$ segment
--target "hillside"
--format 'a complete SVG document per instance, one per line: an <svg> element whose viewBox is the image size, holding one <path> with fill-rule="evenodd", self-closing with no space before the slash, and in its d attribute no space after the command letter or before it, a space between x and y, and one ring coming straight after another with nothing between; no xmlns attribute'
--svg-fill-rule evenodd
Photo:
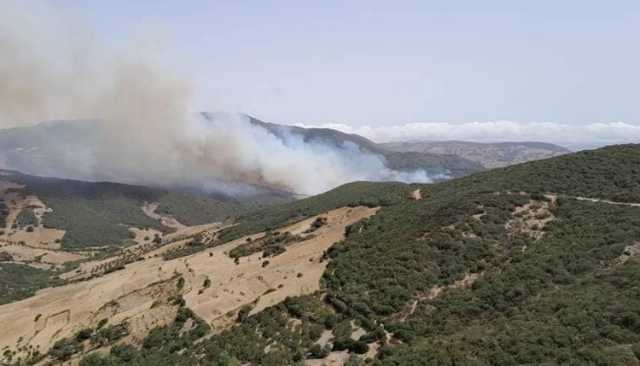
<svg viewBox="0 0 640 366"><path fill-rule="evenodd" d="M244 210L248 210L276 202L282 202L292 199L284 194L267 197L261 195L247 196L243 200L231 197L197 195L177 190L170 190L106 182L90 182L33 176L9 171L0 171L2 181L8 188L2 192L4 204L11 200L17 203L17 219L15 223L7 224L7 232L13 226L20 228L40 223L46 228L62 230L66 232L61 242L63 248L68 249L121 245L124 240L131 238L128 227L151 228L163 231L172 231L173 227L165 225L156 217L143 210L144 203L157 203L155 214L173 217L180 223L189 226L224 221ZM20 222L20 217L38 207L42 207L43 212L38 216L38 221ZM21 205L20 200L28 201Z"/></svg>
<svg viewBox="0 0 640 366"><path fill-rule="evenodd" d="M185 256L154 256L152 251L114 273L38 293L36 297L0 307L0 322L8 322L9 309L21 309L20 319L6 323L24 335L22 342L8 333L1 341L13 361L20 355L57 362L82 359L80 365L323 365L360 365L368 358L374 365L638 365L640 357L640 169L640 145L620 145L511 166L431 185L357 182L342 186L325 194L240 215L235 226L210 229L213 238L202 244L178 244ZM64 307L41 313L50 296L74 295L72 286L110 290L120 298L98 290L88 308L60 320ZM45 338L33 336L32 327L37 334L58 334L57 343L33 350ZM125 296L116 283L128 283ZM154 267L161 277L146 275ZM141 315L150 320L142 327ZM100 314L89 319L82 314Z"/></svg>
<svg viewBox="0 0 640 366"><path fill-rule="evenodd" d="M0 170L0 289L0 304L29 296L39 288L62 283L59 278L61 274L93 258L110 257L131 246L163 242L169 238L187 235L223 224L238 214L275 203L290 201L290 196L282 194L247 196L242 199L230 197L196 195L188 192L104 182L89 182L32 176L12 171Z"/></svg>
<svg viewBox="0 0 640 366"><path fill-rule="evenodd" d="M544 159L569 153L570 151L562 147L553 144L538 142L516 142L482 143L463 141L416 141L414 142L394 142L379 144L384 148L394 151L401 152L411 152L452 155L457 156L475 162L479 163L486 168L496 168L536 160Z"/></svg>

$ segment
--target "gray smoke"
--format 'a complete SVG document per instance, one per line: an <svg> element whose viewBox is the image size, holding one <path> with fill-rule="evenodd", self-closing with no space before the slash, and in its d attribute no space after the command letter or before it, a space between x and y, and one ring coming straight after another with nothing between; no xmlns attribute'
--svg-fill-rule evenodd
<svg viewBox="0 0 640 366"><path fill-rule="evenodd" d="M353 180L387 180L428 182L432 180L424 171L400 172L386 168L384 158L367 152L350 143L334 146L319 142L304 142L301 136L290 133L278 137L240 115L218 115L213 121L193 112L191 105L194 95L193 82L173 68L162 65L156 52L138 44L125 48L123 52L105 52L106 47L98 47L91 31L80 26L81 22L42 4L30 3L29 9L17 2L0 0L2 12L0 19L0 127L28 125L40 120L94 117L100 118L81 136L49 136L46 143L59 153L52 166L40 167L35 173L86 179L108 179L121 182L160 185L178 185L225 189L237 182L275 187L305 194L315 194Z"/></svg>

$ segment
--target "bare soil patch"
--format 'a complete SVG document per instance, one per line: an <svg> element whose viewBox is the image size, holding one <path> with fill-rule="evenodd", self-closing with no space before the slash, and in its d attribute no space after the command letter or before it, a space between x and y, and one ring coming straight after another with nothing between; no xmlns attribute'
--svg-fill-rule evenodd
<svg viewBox="0 0 640 366"><path fill-rule="evenodd" d="M189 308L219 331L235 323L235 314L242 306L251 305L254 313L282 301L286 297L313 293L320 289L320 279L327 265L322 259L323 253L334 243L343 239L346 226L375 214L378 208L356 207L337 209L324 214L328 223L315 231L312 239L292 244L283 254L270 258L267 265L260 252L241 258L237 264L226 253L247 239L244 238L185 257L165 261L160 257L147 255L141 260L127 264L123 269L84 281L76 282L64 286L40 290L35 296L21 301L0 306L0 320L3 330L0 334L0 349L4 347L16 349L18 340L22 339L20 346L32 345L45 352L60 338L70 336L82 328L95 326L97 321L104 317L112 324L126 322L133 334L132 340L139 341L151 327L171 320L175 314L166 309L149 312L154 302L167 300L176 290L175 279L179 276L185 279L181 292ZM314 217L279 230L295 233L308 231ZM212 282L208 288L204 288L205 278Z"/></svg>
<svg viewBox="0 0 640 366"><path fill-rule="evenodd" d="M549 201L531 199L527 204L517 207L512 214L512 219L505 224L505 229L512 234L523 234L535 240L541 239L545 233L544 229L547 224L554 220L554 216L551 212L552 205L554 201L549 202Z"/></svg>
<svg viewBox="0 0 640 366"><path fill-rule="evenodd" d="M625 248L622 255L617 258L614 263L614 265L621 265L625 263L631 259L640 257L640 241L636 242L633 243L633 244L626 247Z"/></svg>
<svg viewBox="0 0 640 366"><path fill-rule="evenodd" d="M28 264L34 262L55 265L60 265L64 263L80 260L86 257L80 254L62 251L37 248L31 247L24 245L8 245L2 247L1 251L6 252L13 256L15 262L20 262Z"/></svg>

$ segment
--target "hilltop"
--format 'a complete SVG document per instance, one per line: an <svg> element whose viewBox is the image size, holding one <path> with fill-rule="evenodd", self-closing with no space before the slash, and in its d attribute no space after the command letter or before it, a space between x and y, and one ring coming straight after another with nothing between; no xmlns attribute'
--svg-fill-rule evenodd
<svg viewBox="0 0 640 366"><path fill-rule="evenodd" d="M241 213L232 225L206 229L201 235L154 249L115 272L104 273L53 289L38 292L35 297L0 307L0 315L20 308L22 323L8 322L24 336L8 334L2 341L13 361L19 355L58 362L83 359L80 365L233 365L237 364L280 365L362 364L367 358L376 365L516 365L539 364L638 365L640 354L640 323L638 287L640 271L640 145L620 145L501 168L435 184L417 184L354 182L314 197ZM62 307L41 313L50 296L74 296L77 287L101 288L87 308L67 314ZM153 268L160 274L156 283L148 274ZM38 335L58 334L45 343Z"/></svg>

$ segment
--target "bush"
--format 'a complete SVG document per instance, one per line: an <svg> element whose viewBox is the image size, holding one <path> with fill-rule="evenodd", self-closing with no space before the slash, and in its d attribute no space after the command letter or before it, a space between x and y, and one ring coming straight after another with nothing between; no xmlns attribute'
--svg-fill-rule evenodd
<svg viewBox="0 0 640 366"><path fill-rule="evenodd" d="M26 265L15 263L0 262L0 304L7 303L20 300L28 297L34 295L37 290L51 285L54 281L50 276L52 271L36 268ZM9 259L6 255L4 259Z"/></svg>
<svg viewBox="0 0 640 366"><path fill-rule="evenodd" d="M126 323L121 323L121 324L105 326L101 328L92 336L91 341L92 345L101 346L110 344L128 335L129 333L128 328Z"/></svg>
<svg viewBox="0 0 640 366"><path fill-rule="evenodd" d="M10 253L3 251L1 252L0 253L0 262L7 261L5 262L10 262L14 260L13 256Z"/></svg>
<svg viewBox="0 0 640 366"><path fill-rule="evenodd" d="M314 344L309 350L309 358L316 359L322 359L328 356L331 350L329 346L322 347L320 344Z"/></svg>
<svg viewBox="0 0 640 366"><path fill-rule="evenodd" d="M64 361L69 360L71 356L82 351L84 346L73 339L63 338L54 343L48 354L53 358L60 361Z"/></svg>
<svg viewBox="0 0 640 366"><path fill-rule="evenodd" d="M117 344L119 345L114 345L111 349L110 354L113 356L126 363L130 362L135 356L137 351L135 347L131 345L121 344Z"/></svg>
<svg viewBox="0 0 640 366"><path fill-rule="evenodd" d="M245 305L238 311L237 320L239 322L243 322L248 318L251 311L251 306Z"/></svg>
<svg viewBox="0 0 640 366"><path fill-rule="evenodd" d="M117 362L108 356L104 356L98 353L93 353L86 356L80 361L79 366L116 366Z"/></svg>
<svg viewBox="0 0 640 366"><path fill-rule="evenodd" d="M33 226L38 224L38 221L32 208L25 208L21 210L16 219L16 223L21 227L26 227L27 232L33 232Z"/></svg>
<svg viewBox="0 0 640 366"><path fill-rule="evenodd" d="M88 339L92 336L93 332L93 329L89 328L85 328L77 332L74 337L76 341L81 342L82 342Z"/></svg>
<svg viewBox="0 0 640 366"><path fill-rule="evenodd" d="M330 315L326 316L323 323L326 329L329 330L333 329L335 326L337 322L337 318L335 314L328 314Z"/></svg>
<svg viewBox="0 0 640 366"><path fill-rule="evenodd" d="M353 342L352 342L349 348L350 351L357 354L364 354L368 352L369 348L369 347L365 342L361 341L355 341Z"/></svg>

